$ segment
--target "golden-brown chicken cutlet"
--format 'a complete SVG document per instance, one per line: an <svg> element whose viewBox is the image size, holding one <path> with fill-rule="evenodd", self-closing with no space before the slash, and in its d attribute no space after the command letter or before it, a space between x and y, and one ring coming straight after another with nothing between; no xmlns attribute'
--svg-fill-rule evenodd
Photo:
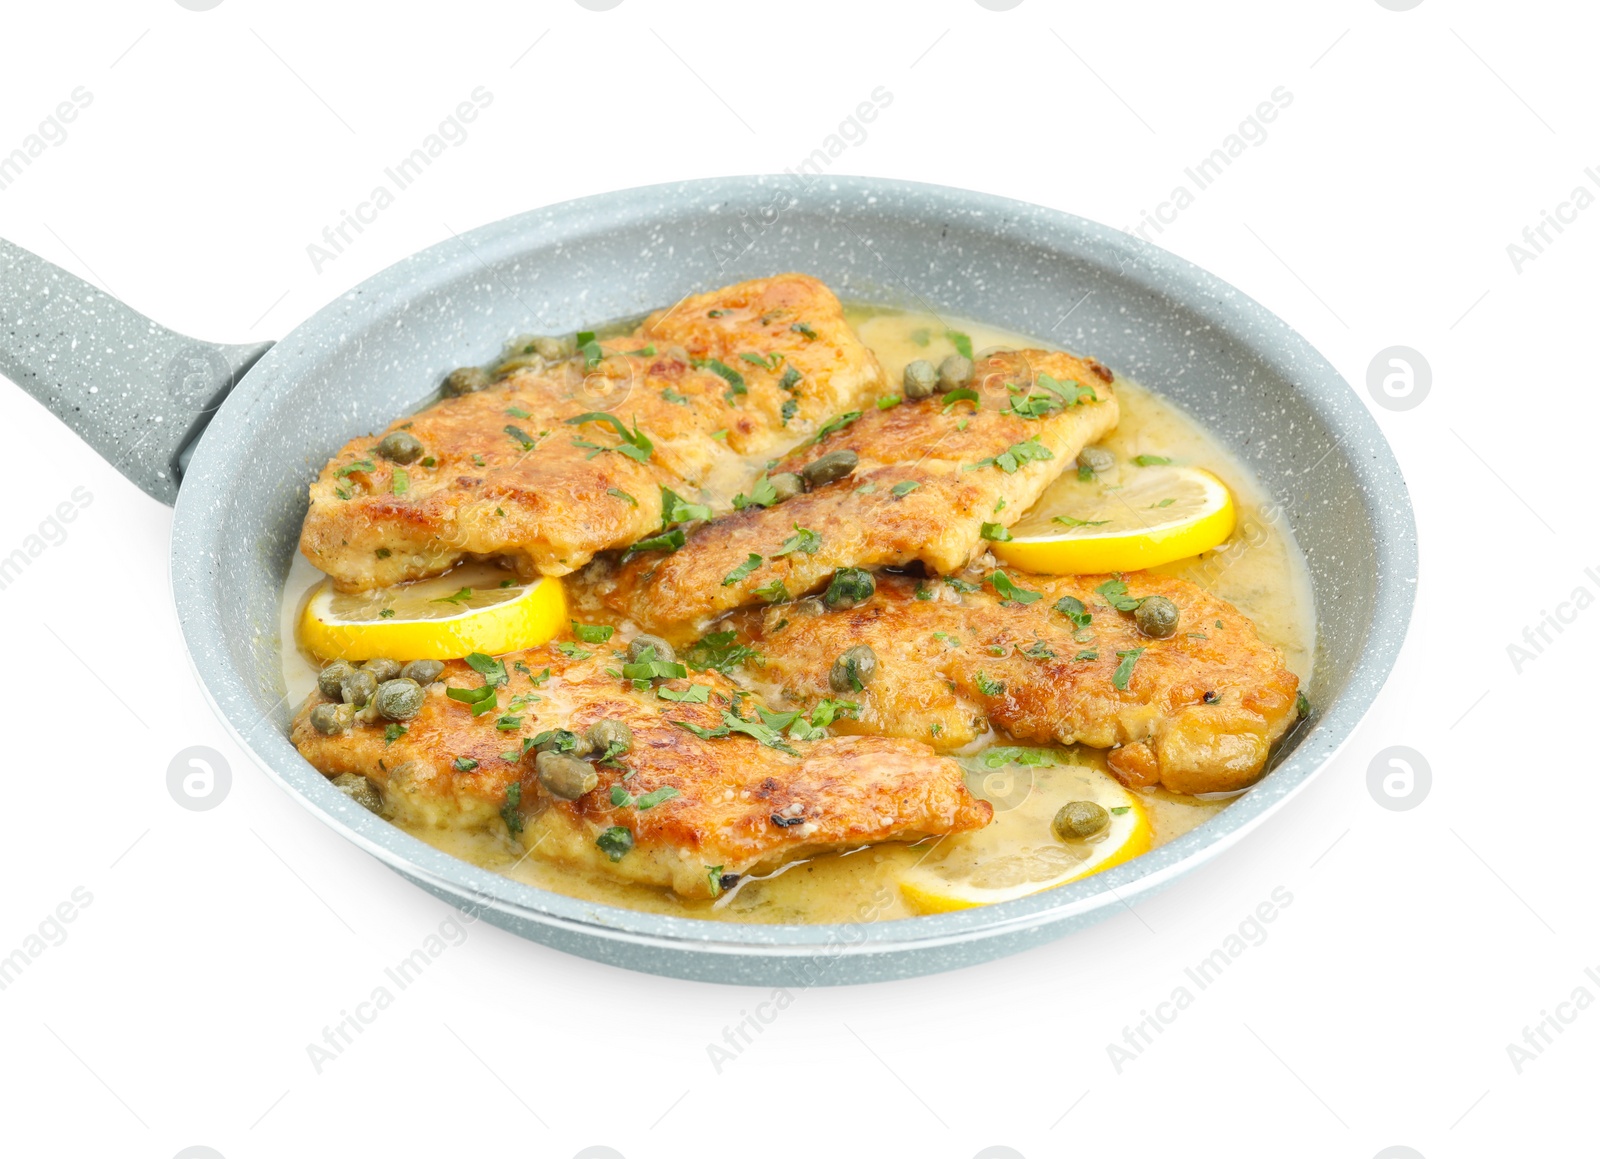
<svg viewBox="0 0 1600 1159"><path fill-rule="evenodd" d="M1021 516L1082 449L1115 427L1119 408L1104 367L1061 353L1027 350L994 354L977 362L972 389L840 416L833 431L788 455L774 473L797 472L824 456L850 451L858 460L852 473L770 506L751 505L701 527L675 552L648 551L636 555L599 583L608 606L649 627L700 621L738 606L805 594L845 567L897 566L919 561L931 571L947 574L963 568L983 547L983 524L1009 525Z"/></svg>
<svg viewBox="0 0 1600 1159"><path fill-rule="evenodd" d="M427 686L419 713L402 724L376 719L327 736L312 724L312 713L333 701L314 693L293 724L292 741L311 764L330 777L351 773L367 777L380 791L386 816L412 827L507 828L535 855L643 884L666 886L689 898L718 894L724 879L822 851L978 829L992 817L992 807L968 793L958 764L918 742L875 736L831 736L809 717L765 713L755 699L716 671L643 677L609 646L565 642L488 660L448 662L438 681ZM537 744L577 746L566 756L587 755L597 782L573 801L553 795L537 775ZM605 762L580 739L601 720L626 723L631 742ZM481 696L494 685L493 706L453 699L450 694Z"/></svg>
<svg viewBox="0 0 1600 1159"><path fill-rule="evenodd" d="M746 482L743 455L779 449L816 430L824 418L882 392L877 359L852 335L836 297L812 277L785 274L699 295L650 320L631 336L602 341L565 360L521 369L481 391L445 400L341 449L312 485L300 550L342 590L362 590L441 573L465 557L504 556L525 576L566 574L598 552L635 543L663 525L664 487L687 500L725 506L732 496L715 493L723 481ZM389 435L399 442L399 461L384 454Z"/></svg>
<svg viewBox="0 0 1600 1159"><path fill-rule="evenodd" d="M841 718L839 730L924 739L937 748L962 747L995 725L1019 740L1106 748L1111 769L1129 786L1162 785L1181 794L1243 789L1262 774L1271 746L1296 719L1297 678L1285 668L1283 657L1238 610L1188 581L1153 573L1107 576L1046 577L992 572L979 583L880 575L875 596L850 610L822 611L817 601L742 611L730 622L762 655L757 675L797 706L841 695L860 703L857 719ZM1143 635L1132 614L1112 605L1161 595L1178 607L1177 632L1164 640ZM860 691L841 692L830 686L830 671L839 655L860 644L872 648L877 667Z"/></svg>

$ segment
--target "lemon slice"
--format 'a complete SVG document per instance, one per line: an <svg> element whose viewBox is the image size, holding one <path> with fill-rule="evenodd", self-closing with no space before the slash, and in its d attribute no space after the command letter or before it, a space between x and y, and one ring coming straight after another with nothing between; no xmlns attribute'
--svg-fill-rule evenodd
<svg viewBox="0 0 1600 1159"><path fill-rule="evenodd" d="M927 858L900 876L899 887L906 900L920 913L938 913L1007 901L1076 881L1124 862L1151 848L1152 826L1138 798L1110 776L1094 767L1072 764L1050 768L984 768L981 757L964 759L968 783L976 795L989 797L997 810L993 821L982 830L949 837L933 846ZM1108 826L1092 839L1063 842L1051 829L1056 812L1069 801L1092 801L1111 813Z"/></svg>
<svg viewBox="0 0 1600 1159"><path fill-rule="evenodd" d="M1232 533L1235 523L1234 505L1227 487L1208 471L1189 466L1124 467L1112 481L1080 481L1075 473L1060 478L1010 530L1011 540L990 544L994 556L1023 570L1046 574L1092 574L1141 570L1196 555L1219 545Z"/></svg>
<svg viewBox="0 0 1600 1159"><path fill-rule="evenodd" d="M312 591L299 621L299 645L319 658L360 661L379 657L401 660L462 658L475 651L496 655L545 643L565 628L568 614L561 581L545 576L526 583L506 578L507 572L490 566L460 567L443 576L360 593L338 594L326 580Z"/></svg>

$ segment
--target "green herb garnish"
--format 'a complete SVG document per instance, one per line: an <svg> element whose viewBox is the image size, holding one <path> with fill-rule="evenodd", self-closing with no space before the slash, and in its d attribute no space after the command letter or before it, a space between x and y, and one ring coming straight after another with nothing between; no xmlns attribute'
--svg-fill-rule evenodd
<svg viewBox="0 0 1600 1159"><path fill-rule="evenodd" d="M1126 690L1132 675L1137 660L1144 653L1143 647L1117 652L1120 661L1113 675L1112 682L1114 687L1119 690Z"/></svg>
<svg viewBox="0 0 1600 1159"><path fill-rule="evenodd" d="M748 556L745 562L739 565L724 577L722 581L722 586L730 586L744 580L762 564L764 558L760 555L752 552Z"/></svg>

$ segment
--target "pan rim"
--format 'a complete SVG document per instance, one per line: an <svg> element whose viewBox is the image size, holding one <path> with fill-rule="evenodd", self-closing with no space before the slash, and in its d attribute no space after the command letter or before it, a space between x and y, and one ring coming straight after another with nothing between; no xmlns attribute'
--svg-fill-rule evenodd
<svg viewBox="0 0 1600 1159"><path fill-rule="evenodd" d="M702 211L741 196L774 192L790 178L770 175L717 178L637 187L564 202L481 226L398 261L320 308L268 352L227 399L195 453L174 511L171 574L173 596L191 664L213 710L252 758L313 813L401 874L521 920L637 946L705 953L797 957L848 942L847 954L913 953L1073 921L1159 888L1240 840L1310 781L1350 738L1389 676L1409 628L1417 569L1416 531L1408 487L1382 430L1336 369L1287 323L1224 281L1175 255L1116 230L1057 210L987 194L936 185L874 178L834 177L816 183L822 199L870 205L889 198L920 205L933 214L978 221L997 240L1048 248L1052 237L1073 241L1073 257L1106 266L1122 278L1222 327L1270 365L1293 372L1298 391L1345 451L1374 529L1375 611L1345 686L1280 763L1250 790L1204 824L1138 859L1068 886L988 907L887 921L778 925L718 922L596 904L523 884L439 851L350 802L299 756L270 716L260 716L245 676L216 644L225 630L214 587L219 583L208 542L218 536L232 469L222 450L250 434L252 408L298 381L293 372L308 335L333 322L352 333L383 318L393 307L472 268L474 246L514 235L531 248L623 224L636 225Z"/></svg>

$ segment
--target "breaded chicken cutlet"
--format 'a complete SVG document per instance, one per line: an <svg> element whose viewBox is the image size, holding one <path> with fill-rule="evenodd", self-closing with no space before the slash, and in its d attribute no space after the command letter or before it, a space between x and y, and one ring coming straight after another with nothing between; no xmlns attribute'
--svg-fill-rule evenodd
<svg viewBox="0 0 1600 1159"><path fill-rule="evenodd" d="M838 299L814 277L792 274L746 282L689 298L649 318L630 336L586 344L571 357L526 367L479 391L447 399L391 425L382 435L353 440L336 454L313 484L299 547L343 591L365 590L441 573L465 558L504 557L525 577L567 574L606 549L627 547L663 525L672 492L687 501L725 506L731 497L702 492L703 484L723 475L744 482L743 456L783 450L840 411L868 403L883 392L882 368L845 321Z"/></svg>
<svg viewBox="0 0 1600 1159"><path fill-rule="evenodd" d="M597 584L608 607L656 630L673 624L698 623L735 607L804 595L846 566L867 569L917 563L944 575L962 569L983 547L984 525L1015 523L1082 449L1115 428L1119 412L1108 370L1065 353L1027 350L996 353L976 362L972 388L839 417L825 436L797 449L774 468L774 474L804 473L809 465L830 456L855 462L849 473L785 500L761 507L759 494L743 509L699 527L675 550L638 552Z"/></svg>
<svg viewBox="0 0 1600 1159"><path fill-rule="evenodd" d="M1154 573L1107 576L1033 576L1001 571L975 582L879 575L873 597L847 610L825 611L817 601L741 611L726 624L761 655L752 673L798 707L841 695L860 704L859 713L837 723L839 731L921 739L940 749L960 749L995 725L1019 741L1107 748L1110 768L1129 787L1156 785L1185 794L1234 791L1260 777L1272 746L1297 718L1298 681L1278 649L1260 639L1252 623L1229 604L1185 580ZM1168 638L1151 638L1137 627L1131 606L1152 595L1169 599L1179 612L1179 626ZM829 683L835 661L850 648L871 647L876 668L862 688L842 692Z"/></svg>
<svg viewBox="0 0 1600 1159"><path fill-rule="evenodd" d="M384 815L410 826L510 830L534 856L699 898L716 896L726 879L820 852L982 828L992 816L992 805L969 794L957 763L917 741L871 736L830 736L817 714L774 714L720 673L649 659L638 669L611 648L566 641L500 657L448 662L420 696L420 710L403 722L355 721L326 733L316 725L337 702L314 693L293 721L291 739L305 758L325 775L360 774L381 793ZM611 738L625 725L626 747L586 751L596 782L580 794L558 778L565 770L540 765L539 750L578 752L600 721Z"/></svg>

